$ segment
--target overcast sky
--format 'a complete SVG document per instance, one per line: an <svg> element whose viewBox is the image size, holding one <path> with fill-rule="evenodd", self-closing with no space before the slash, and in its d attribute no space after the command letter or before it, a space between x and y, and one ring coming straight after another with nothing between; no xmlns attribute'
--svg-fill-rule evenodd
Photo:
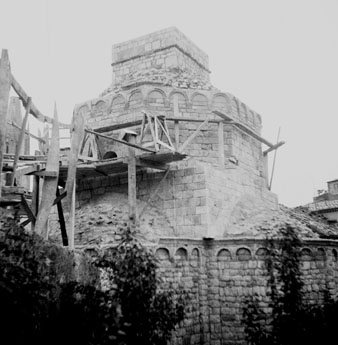
<svg viewBox="0 0 338 345"><path fill-rule="evenodd" d="M111 45L171 26L176 26L209 55L212 85L236 96L263 117L263 137L275 143L279 126L281 126L281 140L288 142L278 151L272 189L279 197L280 202L288 206L295 206L310 202L318 189L326 188L326 181L338 178L338 111L337 107L338 91L338 0L240 1L214 0L203 1L173 0L96 1L32 0L0 0L0 48L8 48L12 72L42 112L51 116L54 100L57 104L60 120L69 124L75 104L98 96L111 82ZM31 131L36 132L36 124L31 123ZM270 154L271 167L274 154Z"/></svg>

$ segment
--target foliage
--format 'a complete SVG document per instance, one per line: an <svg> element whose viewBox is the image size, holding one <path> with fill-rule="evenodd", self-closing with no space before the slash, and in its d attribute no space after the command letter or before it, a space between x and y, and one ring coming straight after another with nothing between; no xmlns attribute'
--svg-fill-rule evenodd
<svg viewBox="0 0 338 345"><path fill-rule="evenodd" d="M246 300L243 312L243 320L245 328L246 338L249 344L258 345L265 345L269 344L282 345L311 344L317 344L321 342L325 344L333 344L335 327L334 322L338 315L338 302L332 300L327 291L324 303L320 305L307 305L304 299L304 294L300 266L300 251L302 243L293 227L287 226L281 230L281 240L267 239L268 255L266 259L266 265L268 272L268 283L270 290L270 294L272 315L267 315L260 309L258 300L252 296Z"/></svg>
<svg viewBox="0 0 338 345"><path fill-rule="evenodd" d="M122 318L127 344L166 344L168 339L170 339L171 333L177 323L183 320L186 296L185 292L172 289L168 289L165 291L160 291L161 281L156 274L157 262L153 254L147 251L135 238L129 228L124 234L121 242L114 250L100 258L97 264L100 268L104 268L109 275L111 282L116 290L116 297L121 306Z"/></svg>
<svg viewBox="0 0 338 345"><path fill-rule="evenodd" d="M155 258L133 238L131 232L127 231L122 242L110 256L105 256L96 260L95 265L86 265L86 270L98 272L98 267L106 269L110 273L109 289L98 288L95 279L85 279L85 283L75 281L74 269L75 261L73 254L57 246L49 244L36 234L28 233L18 225L16 214L0 211L0 328L1 344L65 344L98 345L115 344L119 345L130 344L165 344L177 322L183 319L184 313L183 295L176 296L175 290L159 291L160 281L156 275L157 264Z"/></svg>

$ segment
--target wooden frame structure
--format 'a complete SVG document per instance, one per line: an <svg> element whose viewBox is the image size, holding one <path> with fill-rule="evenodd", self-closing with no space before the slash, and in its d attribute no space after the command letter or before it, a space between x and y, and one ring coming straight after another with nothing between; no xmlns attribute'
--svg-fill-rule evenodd
<svg viewBox="0 0 338 345"><path fill-rule="evenodd" d="M171 162L179 161L186 158L185 149L208 123L217 124L218 128L219 158L219 165L223 167L225 162L224 151L224 125L229 124L234 126L239 130L268 146L267 150L262 153L265 159L268 153L280 147L285 142L279 142L275 145L262 138L248 127L236 121L228 115L217 111L212 112L220 119L197 119L180 117L178 111L178 99L174 97L174 117L166 117L162 115L143 113L143 119L126 123L112 125L94 130L85 127L84 117L80 110L74 113L72 123L69 125L58 122L56 104L54 110L54 119L41 113L24 90L11 73L7 50L2 50L0 65L0 184L0 206L19 205L27 218L20 224L24 226L31 223L32 229L44 237L48 238L48 218L53 205L57 205L58 214L63 245L68 246L72 250L74 246L74 240L76 185L76 181L84 177L105 176L124 173L128 175L129 220L131 227L135 227L137 220L136 195L136 173L137 169L150 168L166 172L144 208L140 212L141 216L144 212L146 207L158 192L169 173ZM21 128L7 120L9 94L11 87L17 93L25 110L25 115ZM100 138L124 145L128 147L128 153L126 157L103 159L99 143ZM20 128L20 135L17 144L15 154L4 154L6 131L8 125ZM20 155L23 139L26 134L38 141L42 155ZM29 114L33 115L36 119L45 124L44 134L37 136L32 135L26 130ZM180 143L180 122L194 122L200 124L184 142ZM67 156L60 154L60 129L66 129L70 131L70 150ZM31 195L21 187L16 185L16 180L23 175L33 176L33 186ZM139 136L129 131L125 137L116 138L102 133L138 127ZM174 121L174 141L170 136L167 121ZM63 206L61 202L64 198L68 217L65 217ZM48 125L52 125L52 135L50 140L48 134L49 130ZM6 172L1 168L6 164ZM62 194L59 187L63 188Z"/></svg>

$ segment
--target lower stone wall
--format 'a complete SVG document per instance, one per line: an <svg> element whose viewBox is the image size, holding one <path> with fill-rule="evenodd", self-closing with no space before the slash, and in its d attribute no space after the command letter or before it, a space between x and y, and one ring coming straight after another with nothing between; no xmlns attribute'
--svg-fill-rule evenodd
<svg viewBox="0 0 338 345"><path fill-rule="evenodd" d="M167 286L181 287L189 291L190 301L186 319L177 327L171 343L176 345L193 344L228 345L246 344L242 322L243 302L247 296L254 295L259 299L261 307L267 312L271 311L268 306L269 298L267 294L267 272L264 259L267 252L264 246L264 241L251 238L241 238L222 240L203 240L164 238L159 241L156 251L160 264L159 273ZM321 301L324 296L324 291L327 287L332 296L338 293L338 257L337 252L338 242L325 240L307 240L302 251L301 266L303 275L305 295L309 302Z"/></svg>

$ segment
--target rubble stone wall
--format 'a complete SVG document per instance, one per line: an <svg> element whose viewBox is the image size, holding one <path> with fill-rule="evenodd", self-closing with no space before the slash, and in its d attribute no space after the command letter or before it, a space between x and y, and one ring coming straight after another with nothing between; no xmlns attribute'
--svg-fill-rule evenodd
<svg viewBox="0 0 338 345"><path fill-rule="evenodd" d="M266 313L270 313L267 280L267 272L264 261L266 253L263 240L248 238L243 238L214 241L210 240L172 239L161 239L155 251L160 261L159 273L167 285L171 284L175 287L181 287L189 291L190 299L190 308L185 319L178 327L173 337L172 344L200 344L221 345L246 344L244 336L244 329L241 321L245 298L253 294L259 299L260 305ZM332 296L338 293L338 278L337 241L308 240L302 250L301 267L304 283L304 290L306 298L309 302L320 302L324 297L324 291L327 287Z"/></svg>

